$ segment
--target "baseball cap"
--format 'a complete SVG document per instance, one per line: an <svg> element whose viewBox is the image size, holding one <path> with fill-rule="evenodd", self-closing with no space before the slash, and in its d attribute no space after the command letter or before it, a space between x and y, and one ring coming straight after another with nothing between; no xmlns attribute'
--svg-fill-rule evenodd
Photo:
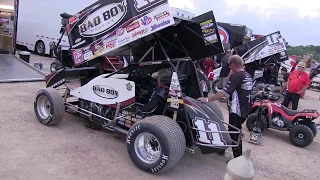
<svg viewBox="0 0 320 180"><path fill-rule="evenodd" d="M301 61L297 64L297 67L301 67L306 68L306 63Z"/></svg>

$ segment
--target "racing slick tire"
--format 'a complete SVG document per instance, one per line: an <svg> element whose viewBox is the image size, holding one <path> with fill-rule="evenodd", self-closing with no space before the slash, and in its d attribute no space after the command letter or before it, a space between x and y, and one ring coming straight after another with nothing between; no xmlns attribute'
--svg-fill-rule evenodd
<svg viewBox="0 0 320 180"><path fill-rule="evenodd" d="M212 82L212 90L214 94L219 93L217 92L221 89L218 88L219 82L219 78L215 80Z"/></svg>
<svg viewBox="0 0 320 180"><path fill-rule="evenodd" d="M254 114L250 114L247 119L246 122L246 126L249 131L253 131L254 125L255 120L256 122L257 116L259 114L255 113L252 113ZM260 124L260 128L261 132L264 132L266 130L266 126L265 122L262 121Z"/></svg>
<svg viewBox="0 0 320 180"><path fill-rule="evenodd" d="M210 102L205 104L208 105L217 115L220 120L224 121L224 117L222 112L219 106L214 102Z"/></svg>
<svg viewBox="0 0 320 180"><path fill-rule="evenodd" d="M139 168L144 171L155 174L161 173L167 171L180 161L184 154L186 149L186 140L183 132L179 125L175 121L170 118L165 116L156 115L154 116L146 117L146 118L134 124L130 129L128 133L126 138L127 146L127 150L130 157L134 164Z"/></svg>
<svg viewBox="0 0 320 180"><path fill-rule="evenodd" d="M299 124L292 127L289 133L289 137L292 144L298 147L305 147L309 145L313 142L314 136L312 129L310 128L306 125L302 124Z"/></svg>
<svg viewBox="0 0 320 180"><path fill-rule="evenodd" d="M40 123L44 125L50 126L58 124L62 119L65 111L65 108L64 101L60 93L56 90L52 88L46 88L38 91L35 98L34 104L34 108L36 116Z"/></svg>

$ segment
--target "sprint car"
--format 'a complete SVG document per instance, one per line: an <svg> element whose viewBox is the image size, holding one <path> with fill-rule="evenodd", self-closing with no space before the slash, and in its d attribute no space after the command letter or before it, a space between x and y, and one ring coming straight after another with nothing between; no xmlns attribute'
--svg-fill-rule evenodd
<svg viewBox="0 0 320 180"><path fill-rule="evenodd" d="M172 17L167 1L163 0L157 0L158 3L143 1L144 6L134 4L141 1L126 1L116 0L104 1L100 0L71 18L66 29L71 46L75 47L74 40L83 39L82 44L77 46L78 49L69 49L75 68L69 68L61 67L46 77L46 87L38 91L35 97L34 108L38 121L44 125L51 126L61 122L65 112L99 123L104 129L125 135L128 154L134 164L142 170L151 173L159 173L164 172L176 165L186 152L194 153L197 147L204 154L219 152L229 147L236 147L240 142L240 135L237 141L230 139L230 133L241 133L239 129L233 126L234 132L227 131L221 110L215 103L201 103L196 100L203 95L203 93L194 60L199 59L223 52L222 42L217 34L218 30L212 11L189 20L178 19ZM103 55L114 56L133 56L134 60L125 67L111 73L102 72L99 63L86 66L84 65ZM112 20L104 19L109 22L109 26L103 26L104 30L95 28L81 33L76 27L93 20L98 27L97 19L106 17L107 12L111 12L115 15ZM117 8L128 15L115 16ZM149 111L143 111L142 108L148 108L152 105L157 105ZM160 76L162 71L167 71L166 76ZM99 33L93 34L97 29ZM98 44L100 48L94 48Z"/></svg>

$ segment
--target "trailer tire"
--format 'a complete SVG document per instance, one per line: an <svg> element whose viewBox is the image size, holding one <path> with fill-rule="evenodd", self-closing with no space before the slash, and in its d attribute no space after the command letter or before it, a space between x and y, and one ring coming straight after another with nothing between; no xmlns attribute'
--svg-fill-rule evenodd
<svg viewBox="0 0 320 180"><path fill-rule="evenodd" d="M41 40L40 40L36 42L35 49L36 54L41 55L39 56L43 56L45 53L45 43Z"/></svg>
<svg viewBox="0 0 320 180"><path fill-rule="evenodd" d="M52 64L51 62L50 69L51 73L53 73L60 69L61 68L61 64L58 62L53 62Z"/></svg>
<svg viewBox="0 0 320 180"><path fill-rule="evenodd" d="M131 159L136 166L140 169L147 172L154 174L162 173L168 170L178 163L185 153L186 147L186 140L183 132L177 122L172 119L168 117L159 115L154 115L146 118L134 124L130 129L128 133L126 138L127 146L127 150Z"/></svg>
<svg viewBox="0 0 320 180"><path fill-rule="evenodd" d="M34 105L34 109L36 116L40 123L44 125L50 126L58 124L62 119L65 111L65 107L64 100L61 95L58 91L52 88L46 88L38 91L35 98Z"/></svg>

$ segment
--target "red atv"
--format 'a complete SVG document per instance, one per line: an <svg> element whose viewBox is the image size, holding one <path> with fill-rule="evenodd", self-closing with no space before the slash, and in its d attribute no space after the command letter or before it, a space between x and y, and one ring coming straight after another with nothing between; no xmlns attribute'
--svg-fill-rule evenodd
<svg viewBox="0 0 320 180"><path fill-rule="evenodd" d="M249 131L251 131L251 137L249 142L253 142L258 144L261 137L261 133L268 128L271 128L283 131L289 131L289 137L291 142L296 146L301 147L305 147L311 144L313 140L317 133L317 128L313 120L319 116L320 105L319 103L318 110L314 110L306 109L299 111L289 109L282 105L278 101L278 97L271 91L269 87L267 87L255 95L253 98L253 102L251 110L251 113L247 119L246 124Z"/></svg>

